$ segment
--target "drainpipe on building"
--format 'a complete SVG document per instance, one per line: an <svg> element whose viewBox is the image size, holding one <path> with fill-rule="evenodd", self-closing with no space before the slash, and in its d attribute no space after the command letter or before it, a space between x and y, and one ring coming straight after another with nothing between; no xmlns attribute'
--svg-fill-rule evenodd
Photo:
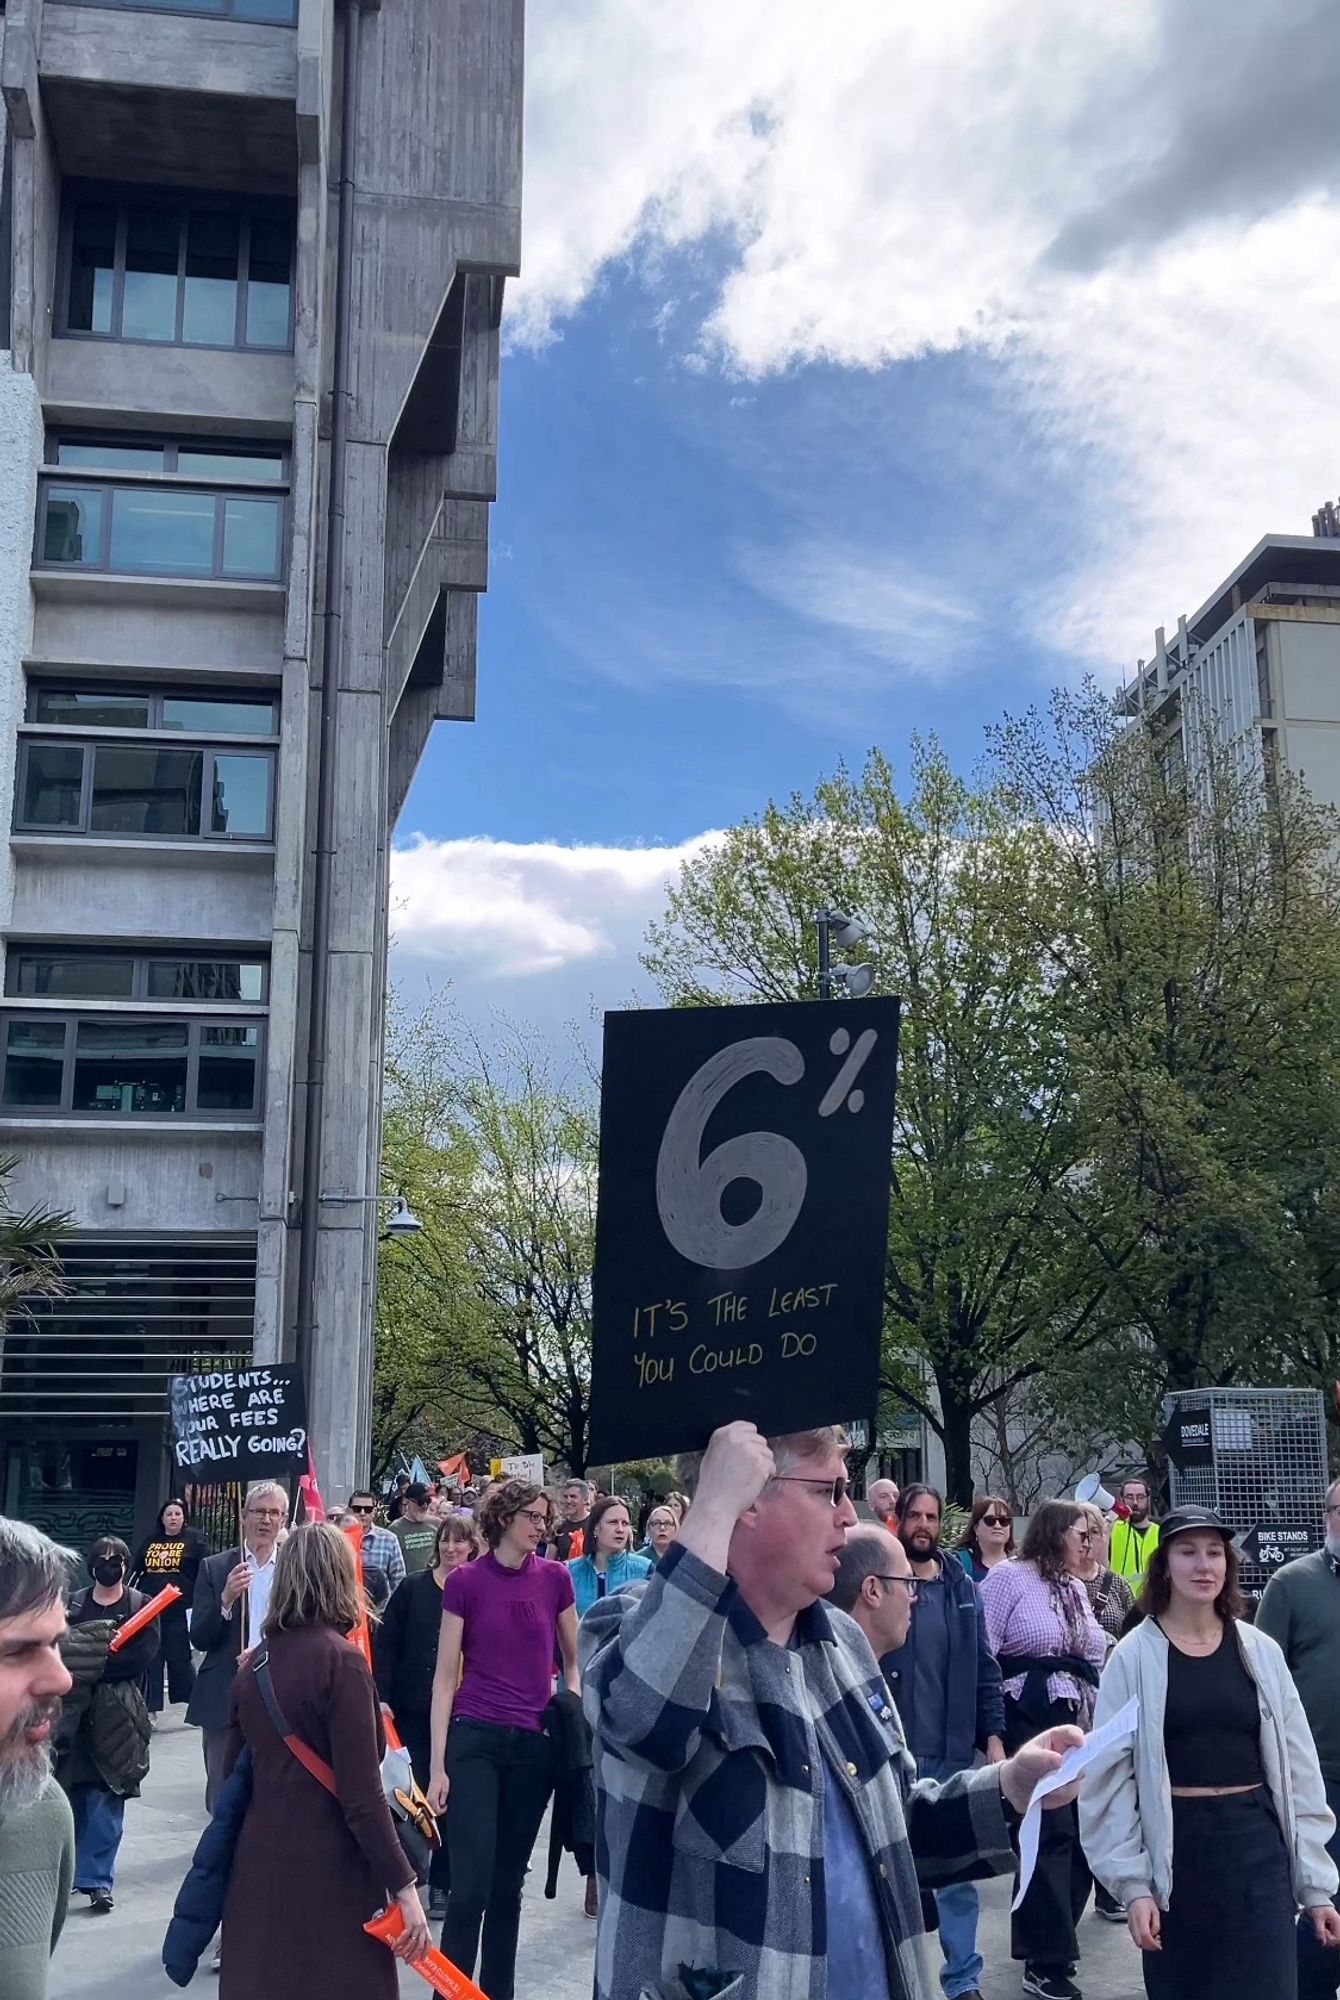
<svg viewBox="0 0 1340 2000"><path fill-rule="evenodd" d="M343 603L345 564L345 494L349 420L354 204L353 164L359 104L359 49L362 20L361 0L347 0L343 46L334 331L321 672L307 1073L299 1232L296 1355L310 1393L320 1212L320 1177L328 1035L328 967L331 920L334 791L337 733L337 696L343 652Z"/></svg>

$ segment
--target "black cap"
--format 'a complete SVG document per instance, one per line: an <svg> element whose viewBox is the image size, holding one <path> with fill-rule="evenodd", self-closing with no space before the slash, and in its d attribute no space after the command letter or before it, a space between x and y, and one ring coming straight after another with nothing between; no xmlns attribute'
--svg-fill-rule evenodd
<svg viewBox="0 0 1340 2000"><path fill-rule="evenodd" d="M413 1481L404 1489L403 1498L417 1504L424 1504L430 1497L430 1488L422 1482Z"/></svg>
<svg viewBox="0 0 1340 2000"><path fill-rule="evenodd" d="M1197 1530L1212 1531L1219 1534L1226 1542L1232 1542L1235 1534L1210 1508L1189 1504L1170 1511L1160 1522L1160 1542L1165 1544L1176 1535Z"/></svg>

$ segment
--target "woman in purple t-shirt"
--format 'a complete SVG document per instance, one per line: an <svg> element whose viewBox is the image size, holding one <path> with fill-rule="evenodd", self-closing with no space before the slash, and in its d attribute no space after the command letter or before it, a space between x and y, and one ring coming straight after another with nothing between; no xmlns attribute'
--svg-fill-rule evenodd
<svg viewBox="0 0 1340 2000"><path fill-rule="evenodd" d="M554 1749L542 1721L551 1696L556 1645L569 1690L579 1692L575 1595L566 1567L538 1556L550 1530L550 1501L541 1487L514 1479L499 1486L482 1505L478 1521L489 1550L480 1560L453 1571L446 1579L431 1711L431 1773L427 1796L436 1810L445 1811L451 1882L441 1939L445 1956L472 1978L483 1932L480 1982L492 2000L512 2000L524 1872L555 1780Z"/></svg>

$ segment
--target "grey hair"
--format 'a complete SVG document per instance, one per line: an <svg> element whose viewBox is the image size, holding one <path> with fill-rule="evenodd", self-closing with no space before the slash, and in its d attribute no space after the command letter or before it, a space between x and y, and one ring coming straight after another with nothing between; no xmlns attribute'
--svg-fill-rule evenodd
<svg viewBox="0 0 1340 2000"><path fill-rule="evenodd" d="M270 1480L264 1480L253 1483L248 1489L245 1496L244 1509L255 1499L273 1495L283 1502L286 1519L288 1514L290 1505L288 1492L284 1486L278 1482Z"/></svg>
<svg viewBox="0 0 1340 2000"><path fill-rule="evenodd" d="M827 1598L839 1609L850 1613L860 1596L864 1582L871 1576L886 1573L889 1545L895 1539L888 1531L872 1523L861 1523L849 1530L844 1547L838 1559L838 1568Z"/></svg>
<svg viewBox="0 0 1340 2000"><path fill-rule="evenodd" d="M63 1596L78 1558L74 1553L57 1545L38 1529L28 1523L0 1516L0 1620L14 1619L44 1609Z"/></svg>
<svg viewBox="0 0 1340 2000"><path fill-rule="evenodd" d="M793 1466L822 1458L835 1450L846 1451L849 1442L841 1425L830 1425L767 1439L768 1444L773 1453L778 1475L788 1472ZM700 1452L680 1454L676 1460L676 1476L679 1485L691 1500L695 1495L705 1453Z"/></svg>
<svg viewBox="0 0 1340 2000"><path fill-rule="evenodd" d="M1329 1507L1334 1501L1334 1497L1340 1489L1340 1477L1331 1482L1326 1491L1324 1504Z"/></svg>

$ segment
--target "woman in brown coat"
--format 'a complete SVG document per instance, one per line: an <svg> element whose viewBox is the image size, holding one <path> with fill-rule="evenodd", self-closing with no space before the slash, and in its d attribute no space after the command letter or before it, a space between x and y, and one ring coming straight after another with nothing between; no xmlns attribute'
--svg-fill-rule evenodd
<svg viewBox="0 0 1340 2000"><path fill-rule="evenodd" d="M359 1619L356 1572L351 1546L343 1533L323 1523L296 1528L279 1551L262 1641L239 1667L233 1691L229 1769L246 1742L253 1763L253 1796L240 1835L222 1923L220 2000L395 2000L398 1979L391 1951L362 1931L365 1921L394 1899L406 1918L397 1956L417 1957L431 1942L411 1867L400 1846L379 1776L385 1741L372 1676L362 1654L345 1637ZM267 1709L254 1672L263 1648L275 1696L289 1730L332 1768L336 1790L333 1796L283 1741Z"/></svg>

